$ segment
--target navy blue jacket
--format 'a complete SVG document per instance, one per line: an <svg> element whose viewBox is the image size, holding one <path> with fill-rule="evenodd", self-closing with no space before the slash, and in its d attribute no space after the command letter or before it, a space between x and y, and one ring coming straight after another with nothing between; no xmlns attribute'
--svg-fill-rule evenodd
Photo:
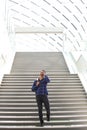
<svg viewBox="0 0 87 130"><path fill-rule="evenodd" d="M48 77L49 76L44 75L46 76L41 80L35 80L32 86L32 91L36 93L36 95L44 95L44 94L48 95L47 87L47 83L51 82L50 81ZM36 87L36 82L39 81L41 83L37 86Z"/></svg>

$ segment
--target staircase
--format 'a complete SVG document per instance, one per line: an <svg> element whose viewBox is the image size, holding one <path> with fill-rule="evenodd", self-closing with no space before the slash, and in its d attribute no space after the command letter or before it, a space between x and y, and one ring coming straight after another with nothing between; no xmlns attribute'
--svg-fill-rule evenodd
<svg viewBox="0 0 87 130"><path fill-rule="evenodd" d="M15 56L15 57L11 72L10 74L5 74L2 81L0 88L0 130L43 130L41 129L48 130L87 130L87 100L85 92L83 87L77 74L70 74L66 64L63 56L62 53L50 52L49 53L39 52L33 53L35 52L17 52ZM39 124L38 113L37 106L35 98L35 94L31 91L32 84L34 80L38 77L39 73L42 69L45 69L51 81L48 85L49 98L51 111L51 121L49 122L46 121L46 114L44 109L43 107L44 119L45 123L44 127L40 127Z"/></svg>

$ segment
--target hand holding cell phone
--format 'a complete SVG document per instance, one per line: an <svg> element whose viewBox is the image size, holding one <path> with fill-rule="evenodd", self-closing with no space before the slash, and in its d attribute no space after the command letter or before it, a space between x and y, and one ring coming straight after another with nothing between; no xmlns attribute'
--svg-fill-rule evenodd
<svg viewBox="0 0 87 130"><path fill-rule="evenodd" d="M37 87L40 83L38 80L36 83L36 85Z"/></svg>

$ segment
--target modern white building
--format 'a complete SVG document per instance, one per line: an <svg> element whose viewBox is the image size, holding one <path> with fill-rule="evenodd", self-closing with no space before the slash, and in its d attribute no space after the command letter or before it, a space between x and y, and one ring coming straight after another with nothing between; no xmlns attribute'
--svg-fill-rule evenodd
<svg viewBox="0 0 87 130"><path fill-rule="evenodd" d="M53 115L53 119L57 118L61 120L52 120L52 121L47 129L47 125L43 129L47 130L52 128L56 130L58 128L62 130L74 130L74 128L78 128L75 130L86 130L87 128L87 97L86 92L87 94L87 0L0 0L0 89L1 87L0 96L0 129L10 129L12 128L16 130L23 129L21 130L28 129L35 130L35 128L41 130L37 126L32 127L34 114L38 114L34 111L33 112L26 110L29 108L29 110L34 109L31 104L35 105L32 99L30 94L28 98L28 93L27 91L28 87L28 78L30 78L29 85L32 81L32 77L29 77L30 75L18 75L15 76L15 74L9 76L15 55L16 54L21 56L21 54L15 52L34 52L33 59L35 61L35 52L63 52L59 56L59 57L63 54L71 76L67 74L59 77L58 73L55 69L55 74L53 74L53 69L51 73L49 66L49 73L53 79L53 87L52 84L50 90L52 94L52 91L55 86L54 95L49 95L52 99L52 107L53 111L52 111L55 116ZM23 61L24 60L20 60L20 66L17 58L15 61L18 62L18 66L20 70L24 69L22 65ZM60 67L62 71L62 66L56 66L52 63L51 67L54 66L54 68ZM57 95L58 91L61 91L61 95ZM24 119L25 120L21 119L20 114L22 114ZM49 60L50 55L46 60L51 62L51 59ZM54 53L53 59L57 55L57 53ZM20 87L22 83L27 86ZM59 89L57 87L56 84L60 84ZM84 91L84 95L81 86L82 84ZM36 122L38 123L37 117L35 117ZM35 74L31 70L31 75ZM28 57L24 58L27 62ZM67 84L71 84L72 85L67 87ZM70 83L75 81L74 85ZM15 84L19 85L19 89ZM20 96L24 94L24 100L22 96ZM14 86L11 89L11 84ZM30 104L28 104L28 99L29 99ZM67 125L60 125L64 123ZM32 59L28 62L31 63ZM40 63L40 59L43 57L40 57L39 61ZM77 74L74 77L73 74ZM75 98L73 93L75 92ZM34 64L32 67L35 68ZM32 117L32 121L27 118L31 119ZM25 63L25 68L27 63ZM17 70L17 68L12 70ZM3 78L4 74L6 76ZM56 79L54 78L56 74ZM56 92L56 87L58 90ZM57 97L55 101L55 96ZM64 118L67 120L62 120ZM60 126L57 124L59 122ZM29 56L31 57L32 53ZM21 124L24 123L24 126ZM8 86L6 89L6 85ZM69 94L67 97L67 93ZM55 113L54 108L56 111ZM8 122L10 125L9 127ZM38 69L38 63L37 66ZM25 107L28 106L28 108ZM22 110L25 109L25 111ZM42 55L44 58L43 54ZM68 81L67 79L68 76ZM65 82L60 82L63 81ZM65 84L65 89L64 87ZM72 97L73 94L73 99ZM65 100L64 98L65 95ZM70 95L70 100L69 98ZM57 116L56 114L57 111ZM17 121L16 119L17 116ZM28 116L27 115L28 112Z"/></svg>
<svg viewBox="0 0 87 130"><path fill-rule="evenodd" d="M29 52L33 51L35 52L42 51L63 52L71 73L79 73L79 74L84 81L83 82L86 87L85 83L87 83L87 52L87 2L84 0L1 0L0 3L0 37L1 35L0 42L0 76L1 78L4 73L9 73L16 50L17 51L29 51Z"/></svg>
<svg viewBox="0 0 87 130"><path fill-rule="evenodd" d="M71 73L78 73L80 76L85 87L86 87L87 81L87 50L87 1L85 0L0 0L0 80L1 80L4 73L9 73L13 60L16 51L20 52L21 51L23 52L27 51L32 52L32 51L36 52L40 51L63 52L64 55L69 68Z"/></svg>

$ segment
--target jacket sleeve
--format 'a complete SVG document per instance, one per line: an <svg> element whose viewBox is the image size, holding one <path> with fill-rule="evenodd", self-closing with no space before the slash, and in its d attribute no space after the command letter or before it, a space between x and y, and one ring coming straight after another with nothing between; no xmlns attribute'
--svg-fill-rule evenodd
<svg viewBox="0 0 87 130"><path fill-rule="evenodd" d="M32 86L32 91L35 92L38 88L36 85L36 81L35 80Z"/></svg>
<svg viewBox="0 0 87 130"><path fill-rule="evenodd" d="M48 83L50 82L50 80L46 74L45 76L45 82Z"/></svg>

